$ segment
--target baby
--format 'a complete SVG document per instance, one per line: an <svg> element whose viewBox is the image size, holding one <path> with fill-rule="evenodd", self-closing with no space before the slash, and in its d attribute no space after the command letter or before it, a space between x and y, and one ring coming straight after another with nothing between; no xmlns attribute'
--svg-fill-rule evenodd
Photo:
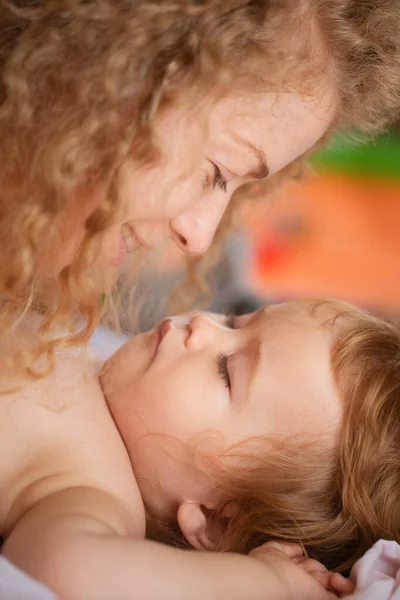
<svg viewBox="0 0 400 600"><path fill-rule="evenodd" d="M132 338L106 362L79 348L61 351L53 374L2 396L0 406L0 532L5 539L3 554L26 572L55 591L61 599L103 600L147 599L236 600L269 599L324 600L351 590L351 584L337 573L327 572L318 561L303 557L303 549L330 567L348 567L377 537L399 538L400 333L392 326L341 302L303 300L269 307L251 315L230 319L219 315L195 314L167 319L155 330ZM33 332L25 331L2 341L1 354L5 355ZM0 378L3 390L17 383ZM220 550L224 552L196 552L192 550Z"/></svg>

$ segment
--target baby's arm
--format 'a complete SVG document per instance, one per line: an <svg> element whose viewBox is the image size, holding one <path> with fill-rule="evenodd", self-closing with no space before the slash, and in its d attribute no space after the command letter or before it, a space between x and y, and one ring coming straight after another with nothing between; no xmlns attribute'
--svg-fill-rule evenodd
<svg viewBox="0 0 400 600"><path fill-rule="evenodd" d="M180 550L129 535L123 511L118 503L102 492L78 488L59 493L39 503L23 517L5 544L4 554L18 566L55 591L61 600L188 600L224 600L327 600L332 597L311 577L278 551L259 551L254 558L226 553L211 553Z"/></svg>

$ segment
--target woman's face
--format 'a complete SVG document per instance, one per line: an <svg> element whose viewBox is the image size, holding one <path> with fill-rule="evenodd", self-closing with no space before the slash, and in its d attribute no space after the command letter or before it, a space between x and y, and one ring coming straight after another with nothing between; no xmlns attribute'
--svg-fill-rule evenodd
<svg viewBox="0 0 400 600"><path fill-rule="evenodd" d="M325 91L317 97L305 98L295 93L231 94L215 103L205 117L201 108L188 110L177 106L163 113L156 124L156 138L160 151L160 158L155 165L147 169L139 168L133 161L120 170L119 191L125 210L121 221L109 228L104 235L99 261L105 264L121 264L128 252L141 246L150 249L160 246L170 237L185 253L198 254L205 252L211 243L216 230L234 192L244 183L272 175L296 159L316 143L330 126L334 116L335 106L333 89L325 84ZM72 206L67 207L68 218L61 221L61 238L65 240L63 260L64 265L70 262L83 236L85 219L95 207L101 194L97 193L87 198L77 196ZM65 232L69 221L69 233Z"/></svg>

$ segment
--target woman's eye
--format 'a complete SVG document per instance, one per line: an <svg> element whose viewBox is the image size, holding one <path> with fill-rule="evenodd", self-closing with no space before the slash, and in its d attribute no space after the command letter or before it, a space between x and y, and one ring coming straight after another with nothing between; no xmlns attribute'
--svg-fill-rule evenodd
<svg viewBox="0 0 400 600"><path fill-rule="evenodd" d="M226 388L230 389L231 384L228 369L228 356L223 354L224 353L220 353L217 358L217 363L218 373L224 383Z"/></svg>
<svg viewBox="0 0 400 600"><path fill-rule="evenodd" d="M218 187L224 192L228 191L227 190L227 182L223 176L218 166L213 163L212 162L214 169L213 189L214 188Z"/></svg>

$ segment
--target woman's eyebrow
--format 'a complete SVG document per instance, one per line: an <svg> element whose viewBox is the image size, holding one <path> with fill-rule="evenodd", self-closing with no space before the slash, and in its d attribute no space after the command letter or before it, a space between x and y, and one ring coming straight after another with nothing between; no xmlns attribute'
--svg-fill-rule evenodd
<svg viewBox="0 0 400 600"><path fill-rule="evenodd" d="M244 177L259 180L267 178L269 174L269 168L267 164L265 153L260 149L255 146L249 142L248 146L252 151L256 155L258 163L256 167L244 175Z"/></svg>
<svg viewBox="0 0 400 600"><path fill-rule="evenodd" d="M257 161L257 166L249 171L240 177L249 178L258 180L267 178L270 171L267 162L266 156L263 150L258 147L248 140L243 138L237 134L232 134L232 136L239 144L252 152Z"/></svg>

